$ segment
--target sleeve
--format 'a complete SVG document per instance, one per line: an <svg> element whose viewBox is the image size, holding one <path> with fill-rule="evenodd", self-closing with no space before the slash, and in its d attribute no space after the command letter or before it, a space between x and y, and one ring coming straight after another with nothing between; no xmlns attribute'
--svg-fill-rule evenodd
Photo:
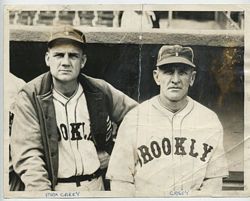
<svg viewBox="0 0 250 201"><path fill-rule="evenodd" d="M225 177L229 176L228 175L228 168L226 156L223 145L223 129L221 124L217 116L216 117L217 124L215 124L217 128L214 129L218 132L216 132L215 135L218 136L218 142L214 152L213 153L208 163L208 166L207 166L205 178Z"/></svg>
<svg viewBox="0 0 250 201"><path fill-rule="evenodd" d="M111 85L108 83L106 83L106 89L108 93L109 99L110 99L111 117L115 122L119 124L123 119L126 114L133 108L138 105L138 103L128 96L122 92L116 89Z"/></svg>
<svg viewBox="0 0 250 201"><path fill-rule="evenodd" d="M110 160L107 173L106 175L107 179L109 179L113 181L119 181L123 182L123 186L125 182L126 183L130 186L132 185L129 184L134 184L135 166L137 162L136 143L137 128L136 121L136 116L135 109L133 109L124 119L120 126L113 151Z"/></svg>
<svg viewBox="0 0 250 201"><path fill-rule="evenodd" d="M49 181L45 163L43 159L44 157L43 153L44 153L41 136L39 122L34 108L26 93L24 92L20 92L15 107L15 117L13 123L11 139L11 152L13 167L15 171L20 177L25 186L25 191L34 191L51 190L51 182Z"/></svg>
<svg viewBox="0 0 250 201"><path fill-rule="evenodd" d="M8 83L11 83L11 85L7 85L6 88L6 89L8 96L8 101L9 107L8 105L9 110L13 113L15 103L17 96L18 93L25 84L25 82L21 79L17 77L10 73L8 75Z"/></svg>

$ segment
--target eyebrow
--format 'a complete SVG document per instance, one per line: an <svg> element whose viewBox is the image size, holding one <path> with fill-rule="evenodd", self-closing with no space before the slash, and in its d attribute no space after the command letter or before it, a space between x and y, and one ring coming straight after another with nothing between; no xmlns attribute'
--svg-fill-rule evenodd
<svg viewBox="0 0 250 201"><path fill-rule="evenodd" d="M63 52L59 51L52 52L53 55L66 54L66 52L62 51ZM82 53L76 52L68 52L69 55L77 56L81 54Z"/></svg>
<svg viewBox="0 0 250 201"><path fill-rule="evenodd" d="M183 71L187 72L191 70L191 68L181 67L182 66L178 67L170 67L163 69L161 69L165 72L174 72L175 70L180 71L182 71L183 73Z"/></svg>

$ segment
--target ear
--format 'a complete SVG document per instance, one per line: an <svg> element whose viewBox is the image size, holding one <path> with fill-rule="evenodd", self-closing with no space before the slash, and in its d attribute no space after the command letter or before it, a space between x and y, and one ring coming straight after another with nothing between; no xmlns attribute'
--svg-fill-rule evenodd
<svg viewBox="0 0 250 201"><path fill-rule="evenodd" d="M191 73L190 82L190 84L188 85L193 86L195 79L196 75L196 71L193 70Z"/></svg>
<svg viewBox="0 0 250 201"><path fill-rule="evenodd" d="M155 81L157 85L160 85L159 74L159 69L155 70L153 70L153 76Z"/></svg>
<svg viewBox="0 0 250 201"><path fill-rule="evenodd" d="M81 70L85 65L87 60L87 56L84 54L82 57L81 66Z"/></svg>
<svg viewBox="0 0 250 201"><path fill-rule="evenodd" d="M45 57L45 62L48 67L51 65L49 63L51 62L49 61L50 59L49 52L46 52Z"/></svg>

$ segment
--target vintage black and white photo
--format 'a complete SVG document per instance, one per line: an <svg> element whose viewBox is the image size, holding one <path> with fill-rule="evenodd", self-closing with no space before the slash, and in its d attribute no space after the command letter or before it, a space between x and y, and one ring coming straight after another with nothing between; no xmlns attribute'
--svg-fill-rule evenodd
<svg viewBox="0 0 250 201"><path fill-rule="evenodd" d="M6 197L36 197L42 198L63 197L62 192L72 193L72 197L98 196L111 197L149 197L230 196L236 194L242 196L249 195L249 174L247 169L249 162L249 146L247 128L247 82L248 78L246 62L249 54L246 48L249 14L250 7L237 7L233 5L180 6L176 5L72 5L6 5L4 31L5 44L4 71L4 127L4 154L4 188Z"/></svg>

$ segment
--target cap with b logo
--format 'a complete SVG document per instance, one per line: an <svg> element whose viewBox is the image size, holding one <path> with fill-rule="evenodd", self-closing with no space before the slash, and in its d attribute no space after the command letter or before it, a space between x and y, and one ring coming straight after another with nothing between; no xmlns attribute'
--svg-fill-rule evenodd
<svg viewBox="0 0 250 201"><path fill-rule="evenodd" d="M85 35L79 30L72 28L74 27L69 26L65 25L67 26L61 26L52 31L48 42L48 44L49 48L52 44L53 43L58 40L64 41L65 40L69 40L77 42L81 45L85 44L86 42Z"/></svg>
<svg viewBox="0 0 250 201"><path fill-rule="evenodd" d="M169 64L179 63L188 65L192 67L195 67L195 65L193 62L194 55L193 51L191 47L185 47L178 45L165 45L161 47L159 51L156 65L157 67Z"/></svg>

